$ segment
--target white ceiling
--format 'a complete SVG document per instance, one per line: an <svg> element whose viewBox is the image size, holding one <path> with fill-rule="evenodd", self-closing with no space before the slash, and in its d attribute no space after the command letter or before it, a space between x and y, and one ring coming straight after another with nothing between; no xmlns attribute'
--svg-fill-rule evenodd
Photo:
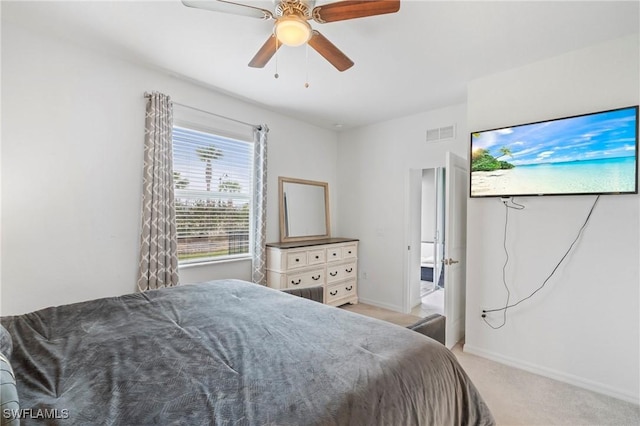
<svg viewBox="0 0 640 426"><path fill-rule="evenodd" d="M319 126L335 129L337 123L346 129L466 101L466 83L474 79L603 41L639 32L639 2L586 1L527 2L515 1L434 1L402 0L399 13L326 24L310 23L355 62L355 66L344 72L338 72L312 49L283 47L277 54L279 79L275 79L275 57L261 70L246 65L271 33L273 22L185 7L179 0L160 1L92 1L2 2L2 19L139 63L143 63ZM272 0L243 2L273 10ZM309 88L303 87L308 75Z"/></svg>

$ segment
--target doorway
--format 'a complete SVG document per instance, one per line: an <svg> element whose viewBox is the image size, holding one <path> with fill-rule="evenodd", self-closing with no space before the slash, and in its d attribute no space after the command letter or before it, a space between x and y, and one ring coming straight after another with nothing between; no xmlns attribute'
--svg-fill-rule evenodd
<svg viewBox="0 0 640 426"><path fill-rule="evenodd" d="M444 315L444 277L442 263L444 252L444 217L445 191L445 171L444 167L423 169L421 175L420 221L419 226L420 242L419 299L412 301L411 315L425 317L434 314ZM412 285L416 285L418 281L414 281Z"/></svg>
<svg viewBox="0 0 640 426"><path fill-rule="evenodd" d="M426 287L435 290L430 293L444 298L443 311L446 321L445 343L450 348L464 337L466 278L466 212L468 173L466 160L447 151L443 168L435 168L436 191L435 201L429 201L430 196L425 196L425 203L434 202L436 211L435 230L433 234L433 287ZM407 253L405 267L404 312L409 314L416 305L422 305L421 283L422 273L422 241L429 241L430 229L425 225L426 235L422 231L423 173L430 179L430 173L420 169L409 169L406 191L407 225L406 229ZM434 301L434 310L443 305ZM428 299L426 304L432 304Z"/></svg>

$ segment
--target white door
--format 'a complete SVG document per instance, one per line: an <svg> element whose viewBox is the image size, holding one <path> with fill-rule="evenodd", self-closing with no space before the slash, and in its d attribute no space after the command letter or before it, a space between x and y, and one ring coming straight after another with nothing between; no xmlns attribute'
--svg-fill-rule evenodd
<svg viewBox="0 0 640 426"><path fill-rule="evenodd" d="M447 151L446 159L445 180L446 184L445 193L445 222L444 227L445 255L442 261L444 266L445 309L446 323L445 343L447 347L451 348L464 337L466 280L466 223L467 181L468 177L467 164L465 160Z"/></svg>

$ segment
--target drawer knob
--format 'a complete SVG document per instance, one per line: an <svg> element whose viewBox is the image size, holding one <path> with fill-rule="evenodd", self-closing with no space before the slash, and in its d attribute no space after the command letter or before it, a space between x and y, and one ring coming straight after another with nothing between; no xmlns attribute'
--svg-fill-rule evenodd
<svg viewBox="0 0 640 426"><path fill-rule="evenodd" d="M345 269L345 270L347 273L351 273L353 270L353 268L347 268L349 269Z"/></svg>
<svg viewBox="0 0 640 426"><path fill-rule="evenodd" d="M330 274L333 278L334 277L338 274L338 271L334 272L330 272Z"/></svg>
<svg viewBox="0 0 640 426"><path fill-rule="evenodd" d="M319 256L317 255L316 254L315 259L319 259Z"/></svg>
<svg viewBox="0 0 640 426"><path fill-rule="evenodd" d="M337 253L335 252L331 254L334 256L337 256Z"/></svg>
<svg viewBox="0 0 640 426"><path fill-rule="evenodd" d="M320 279L321 275L316 275L318 276L312 276L312 279L316 281Z"/></svg>
<svg viewBox="0 0 640 426"><path fill-rule="evenodd" d="M299 262L299 258L296 258L295 261L298 262Z"/></svg>
<svg viewBox="0 0 640 426"><path fill-rule="evenodd" d="M348 291L351 291L353 288L353 286L351 286L344 288Z"/></svg>
<svg viewBox="0 0 640 426"><path fill-rule="evenodd" d="M351 254L352 252L353 251L348 251L348 254Z"/></svg>
<svg viewBox="0 0 640 426"><path fill-rule="evenodd" d="M301 283L301 279L299 279L296 281L292 280L291 283L294 285L299 285Z"/></svg>
<svg viewBox="0 0 640 426"><path fill-rule="evenodd" d="M337 295L338 291L336 290L334 291L330 291L330 295L333 296Z"/></svg>

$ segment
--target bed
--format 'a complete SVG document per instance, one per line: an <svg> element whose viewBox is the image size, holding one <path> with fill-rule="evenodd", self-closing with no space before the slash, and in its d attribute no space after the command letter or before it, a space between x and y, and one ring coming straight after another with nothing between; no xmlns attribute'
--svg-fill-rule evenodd
<svg viewBox="0 0 640 426"><path fill-rule="evenodd" d="M439 343L414 331L243 281L220 280L48 308L18 316L0 318L12 341L9 359L15 375L23 424L43 424L41 419L32 419L35 413L49 414L48 424L77 425L175 425L494 425L491 413L452 353Z"/></svg>

